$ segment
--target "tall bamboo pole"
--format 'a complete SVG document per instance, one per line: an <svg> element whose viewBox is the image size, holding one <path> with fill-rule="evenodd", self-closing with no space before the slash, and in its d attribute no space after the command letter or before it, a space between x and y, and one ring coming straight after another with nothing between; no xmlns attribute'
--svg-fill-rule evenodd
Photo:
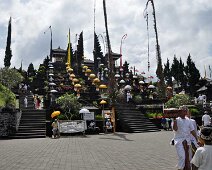
<svg viewBox="0 0 212 170"><path fill-rule="evenodd" d="M107 20L106 5L105 0L103 0L104 17L105 21L106 36L107 40L108 54L108 59L109 65L108 63L109 69L109 77L108 88L108 92L110 95L115 95L115 85L114 68L114 63L113 56L110 54L112 53L111 46L110 42L108 29ZM113 99L111 104L112 106L112 117L115 119L115 112L114 105L113 101L114 103ZM115 128L114 126L113 132L115 132ZM114 120L113 124L115 125L115 120ZM113 97L115 96L111 96Z"/></svg>
<svg viewBox="0 0 212 170"><path fill-rule="evenodd" d="M156 38L156 53L157 63L157 67L156 74L159 80L159 84L158 82L159 87L158 87L159 89L160 97L165 97L165 87L164 76L162 64L161 53L159 43L158 36L157 25L155 11L154 1L152 0L148 0L146 4L146 6L145 10L147 10L148 4L150 2L151 2L153 10L153 15L154 23L154 27Z"/></svg>

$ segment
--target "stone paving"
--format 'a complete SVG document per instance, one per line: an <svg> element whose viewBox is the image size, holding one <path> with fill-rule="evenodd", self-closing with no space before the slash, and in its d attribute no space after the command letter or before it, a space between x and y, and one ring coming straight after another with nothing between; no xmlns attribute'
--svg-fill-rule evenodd
<svg viewBox="0 0 212 170"><path fill-rule="evenodd" d="M90 135L85 136L87 137L77 136L68 136L57 139L46 138L40 139L26 139L0 140L0 170L174 170L177 162L177 157L175 147L170 145L170 141L173 136L173 132L169 131L159 131L161 132L138 133L131 134L125 133Z"/></svg>

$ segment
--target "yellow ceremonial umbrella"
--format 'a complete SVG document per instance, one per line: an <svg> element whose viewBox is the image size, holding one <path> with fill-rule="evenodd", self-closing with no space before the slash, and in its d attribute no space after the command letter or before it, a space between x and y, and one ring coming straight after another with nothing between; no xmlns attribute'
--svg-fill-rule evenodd
<svg viewBox="0 0 212 170"><path fill-rule="evenodd" d="M51 114L51 118L53 118L59 115L60 115L60 111L55 111Z"/></svg>

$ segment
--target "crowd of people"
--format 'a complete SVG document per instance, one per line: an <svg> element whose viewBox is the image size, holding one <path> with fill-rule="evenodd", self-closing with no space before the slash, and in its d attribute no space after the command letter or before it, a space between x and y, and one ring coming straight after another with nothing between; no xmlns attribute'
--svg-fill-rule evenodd
<svg viewBox="0 0 212 170"><path fill-rule="evenodd" d="M175 118L173 118L172 127L172 128L174 132L174 137L171 143L171 144L175 146L178 158L178 162L177 166L178 170L198 170L196 169L203 170L212 170L212 134L211 119L206 110L205 113L202 117L202 125L198 132L198 126L195 120L191 118L191 114L186 106L181 106L183 107L179 108L183 111L179 113L179 117Z"/></svg>
<svg viewBox="0 0 212 170"><path fill-rule="evenodd" d="M39 109L43 108L43 98L40 97L35 95L33 96L34 100L34 107L35 109ZM23 101L24 103L24 107L27 108L28 106L28 96L25 96Z"/></svg>

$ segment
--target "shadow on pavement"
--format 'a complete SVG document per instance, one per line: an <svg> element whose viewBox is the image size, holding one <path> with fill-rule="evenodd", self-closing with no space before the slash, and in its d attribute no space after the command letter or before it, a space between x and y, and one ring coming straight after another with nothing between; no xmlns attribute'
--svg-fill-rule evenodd
<svg viewBox="0 0 212 170"><path fill-rule="evenodd" d="M105 139L118 140L130 141L134 141L129 139L126 137L126 134L115 133L114 132L113 137L106 136L104 137L98 138L101 139ZM116 136L120 138L121 139L114 138L114 136Z"/></svg>

